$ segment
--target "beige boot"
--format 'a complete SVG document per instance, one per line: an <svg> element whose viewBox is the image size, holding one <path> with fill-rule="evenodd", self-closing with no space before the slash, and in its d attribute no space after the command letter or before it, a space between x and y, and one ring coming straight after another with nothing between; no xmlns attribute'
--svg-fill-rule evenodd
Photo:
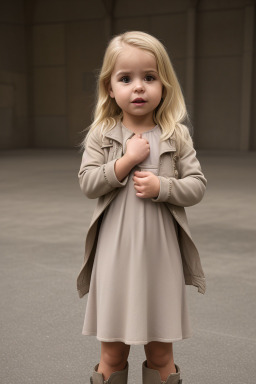
<svg viewBox="0 0 256 384"><path fill-rule="evenodd" d="M154 369L148 368L147 365L147 360L145 360L142 365L142 372L143 384L182 384L182 380L180 378L180 371L179 367L175 364L176 369L176 373L173 373L169 375L166 381L161 381L161 377L159 371Z"/></svg>
<svg viewBox="0 0 256 384"><path fill-rule="evenodd" d="M128 371L129 365L128 360L126 366L123 370L119 371L113 372L110 376L106 381L104 381L103 374L97 372L99 364L96 365L92 376L90 379L90 383L93 384L127 384L128 378Z"/></svg>

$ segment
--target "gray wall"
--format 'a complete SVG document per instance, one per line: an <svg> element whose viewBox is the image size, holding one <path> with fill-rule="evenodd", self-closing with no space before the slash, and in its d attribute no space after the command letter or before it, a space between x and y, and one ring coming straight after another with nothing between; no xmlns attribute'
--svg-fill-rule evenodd
<svg viewBox="0 0 256 384"><path fill-rule="evenodd" d="M100 66L106 44L111 35L128 30L141 30L151 33L160 39L167 48L184 92L194 127L194 136L196 147L200 149L256 150L256 91L255 8L254 1L238 0L203 0L199 1L179 0L129 0L129 4L124 0L109 1L91 0L1 0L0 8L0 148L40 147L45 148L71 148L79 144L82 138L81 131L90 124L95 95L95 77Z"/></svg>
<svg viewBox="0 0 256 384"><path fill-rule="evenodd" d="M24 147L28 145L28 91L27 86L28 82L27 75L27 65L26 42L24 22L24 5L22 1L16 1L12 3L7 1L1 1L0 4L0 148Z"/></svg>

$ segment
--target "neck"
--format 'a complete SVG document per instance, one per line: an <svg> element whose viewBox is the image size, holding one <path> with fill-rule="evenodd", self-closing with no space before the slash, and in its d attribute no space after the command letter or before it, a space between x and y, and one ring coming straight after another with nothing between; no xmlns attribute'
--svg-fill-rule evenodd
<svg viewBox="0 0 256 384"><path fill-rule="evenodd" d="M156 126L156 125L153 120L152 116L144 118L146 117L144 116L138 116L132 117L128 116L124 116L122 122L125 127L131 130L135 133L139 134L147 131L150 130Z"/></svg>

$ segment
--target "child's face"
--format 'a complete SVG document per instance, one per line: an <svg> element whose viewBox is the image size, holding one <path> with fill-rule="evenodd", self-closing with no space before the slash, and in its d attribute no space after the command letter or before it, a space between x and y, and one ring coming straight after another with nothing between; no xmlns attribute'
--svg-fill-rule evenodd
<svg viewBox="0 0 256 384"><path fill-rule="evenodd" d="M153 122L153 112L159 104L161 100L163 89L157 70L157 66L155 57L147 51L126 45L124 50L119 55L115 64L115 66L111 76L111 81L109 89L109 93L112 98L114 98L119 107L122 108L124 120L127 118L138 118L145 117L147 121Z"/></svg>

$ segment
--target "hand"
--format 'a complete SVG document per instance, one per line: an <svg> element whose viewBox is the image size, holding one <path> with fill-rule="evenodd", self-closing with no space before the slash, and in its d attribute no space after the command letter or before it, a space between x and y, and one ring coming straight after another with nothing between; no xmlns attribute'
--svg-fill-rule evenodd
<svg viewBox="0 0 256 384"><path fill-rule="evenodd" d="M137 192L136 195L137 196L141 198L155 198L159 195L160 187L160 182L158 177L151 172L147 171L136 171L134 174L133 179L134 183L134 187Z"/></svg>
<svg viewBox="0 0 256 384"><path fill-rule="evenodd" d="M142 138L142 134L135 134L131 139L127 140L126 151L125 156L132 162L134 166L140 163L145 160L148 156L150 152L150 148L149 143L146 139Z"/></svg>

